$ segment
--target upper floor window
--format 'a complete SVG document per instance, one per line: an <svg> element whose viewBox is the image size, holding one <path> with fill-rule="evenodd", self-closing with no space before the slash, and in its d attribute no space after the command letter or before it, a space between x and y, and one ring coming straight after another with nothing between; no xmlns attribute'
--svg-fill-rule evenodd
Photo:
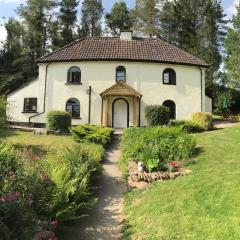
<svg viewBox="0 0 240 240"><path fill-rule="evenodd" d="M26 112L37 112L37 98L25 98L24 101L24 107L23 111Z"/></svg>
<svg viewBox="0 0 240 240"><path fill-rule="evenodd" d="M72 98L68 100L66 104L66 111L69 112L72 118L80 118L80 103L78 99Z"/></svg>
<svg viewBox="0 0 240 240"><path fill-rule="evenodd" d="M176 74L174 70L169 68L167 69L165 69L163 73L163 84L174 85L176 85Z"/></svg>
<svg viewBox="0 0 240 240"><path fill-rule="evenodd" d="M121 66L118 66L116 69L116 82L122 81L126 81L126 71L125 67Z"/></svg>
<svg viewBox="0 0 240 240"><path fill-rule="evenodd" d="M76 67L71 67L68 72L68 81L66 82L71 83L81 83L81 72L80 68Z"/></svg>

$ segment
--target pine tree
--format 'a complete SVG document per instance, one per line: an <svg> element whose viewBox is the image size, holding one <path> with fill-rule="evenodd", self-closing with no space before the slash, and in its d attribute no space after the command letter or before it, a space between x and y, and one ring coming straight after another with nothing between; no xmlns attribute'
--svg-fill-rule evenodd
<svg viewBox="0 0 240 240"><path fill-rule="evenodd" d="M119 1L114 4L111 10L111 12L106 15L106 22L107 26L110 28L112 34L115 35L119 35L121 30L125 27L123 26L127 26L131 27L132 23L130 15L130 12L125 2L123 1Z"/></svg>
<svg viewBox="0 0 240 240"><path fill-rule="evenodd" d="M77 0L62 0L59 5L60 7L60 13L58 17L60 23L60 27L61 45L62 46L66 45L72 42L75 38L74 29L76 28L77 16L77 8L79 4L79 1ZM55 22L55 26L56 28L56 24Z"/></svg>
<svg viewBox="0 0 240 240"><path fill-rule="evenodd" d="M231 81L227 84L230 84L235 87L238 88L240 87L240 3L236 6L237 10L237 14L233 16L232 21L232 26L227 28L227 37L225 41L225 53L226 51L225 65L227 74L230 80Z"/></svg>
<svg viewBox="0 0 240 240"><path fill-rule="evenodd" d="M171 21L172 27L171 32L174 32L175 36L175 44L181 48L206 61L210 66L207 71L206 82L207 93L211 94L212 89L212 85L215 75L219 68L221 63L221 56L220 52L225 34L224 28L226 23L225 18L221 4L220 0L174 0L172 4L173 14L174 17Z"/></svg>
<svg viewBox="0 0 240 240"><path fill-rule="evenodd" d="M135 8L132 11L132 15L134 19L134 29L137 34L138 35L142 35L152 37L159 37L162 33L161 29L160 18L160 7L161 9L160 2L162 1L156 0L136 0Z"/></svg>
<svg viewBox="0 0 240 240"><path fill-rule="evenodd" d="M101 19L103 15L103 11L104 11L102 4L102 0L84 0L82 4L81 13L81 28L79 32L80 37L85 36L99 36L102 34Z"/></svg>

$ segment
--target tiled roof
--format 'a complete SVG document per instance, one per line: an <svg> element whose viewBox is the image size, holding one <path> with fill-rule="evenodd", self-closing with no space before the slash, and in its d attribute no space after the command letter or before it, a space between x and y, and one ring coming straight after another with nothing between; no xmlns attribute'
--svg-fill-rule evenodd
<svg viewBox="0 0 240 240"><path fill-rule="evenodd" d="M178 48L159 39L133 38L133 40L122 40L117 37L92 37L90 38L84 38L76 41L62 48L47 55L42 57L35 62L39 63L56 62L79 61L124 61L147 62L172 63L176 64L191 65L195 66L208 67L208 64L196 57Z"/></svg>

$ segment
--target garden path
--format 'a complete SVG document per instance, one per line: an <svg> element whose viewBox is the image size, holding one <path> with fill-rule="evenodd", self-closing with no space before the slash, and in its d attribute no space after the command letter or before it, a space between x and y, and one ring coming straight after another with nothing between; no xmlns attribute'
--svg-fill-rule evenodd
<svg viewBox="0 0 240 240"><path fill-rule="evenodd" d="M113 240L121 238L121 223L123 220L122 212L123 204L123 195L126 190L126 185L122 177L117 163L120 157L119 142L119 135L115 135L112 143L108 149L106 155L105 160L103 163L103 173L100 179L99 187L97 191L98 203L88 212L89 216L82 219L77 223L73 226L61 229L59 240Z"/></svg>

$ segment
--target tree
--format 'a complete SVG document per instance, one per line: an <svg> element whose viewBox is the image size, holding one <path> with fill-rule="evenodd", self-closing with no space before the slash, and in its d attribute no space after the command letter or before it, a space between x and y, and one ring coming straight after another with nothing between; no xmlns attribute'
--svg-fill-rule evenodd
<svg viewBox="0 0 240 240"><path fill-rule="evenodd" d="M130 15L130 12L125 2L123 1L119 1L114 4L111 10L111 12L106 15L106 23L109 28L110 28L113 35L119 35L121 30L126 26L130 26L129 27L133 24L132 23Z"/></svg>
<svg viewBox="0 0 240 240"><path fill-rule="evenodd" d="M159 37L162 33L161 29L160 18L160 2L162 1L156 0L136 0L135 8L132 10L132 14L134 21L134 29L138 35L143 35L151 37Z"/></svg>
<svg viewBox="0 0 240 240"><path fill-rule="evenodd" d="M81 28L79 32L80 37L85 36L100 36L102 32L101 22L102 14L103 16L103 11L102 0L84 0L82 4L81 13Z"/></svg>
<svg viewBox="0 0 240 240"><path fill-rule="evenodd" d="M61 47L70 43L75 39L74 32L74 28L76 27L77 15L77 8L79 4L79 1L77 0L62 0L59 5L60 5L60 13L58 16L58 17L60 24L60 29L61 43ZM56 24L55 22L55 26L56 28Z"/></svg>
<svg viewBox="0 0 240 240"><path fill-rule="evenodd" d="M206 85L207 91L210 95L212 91L212 85L215 75L219 68L221 63L221 57L220 50L222 46L223 40L225 36L225 27L226 21L224 20L225 16L222 8L220 0L174 0L172 3L172 8L173 14L171 14L171 23L172 28L170 33L176 32L174 34L169 36L174 36L174 40L177 46L183 49L204 60L208 63L210 67L207 71L206 80Z"/></svg>
<svg viewBox="0 0 240 240"><path fill-rule="evenodd" d="M228 76L231 80L231 85L232 85L237 88L239 88L240 86L240 72L239 68L240 64L240 17L240 3L235 7L237 7L237 11L236 15L233 16L232 21L232 26L228 27L227 32L227 37L225 41L225 49L226 55L225 62L226 72Z"/></svg>

